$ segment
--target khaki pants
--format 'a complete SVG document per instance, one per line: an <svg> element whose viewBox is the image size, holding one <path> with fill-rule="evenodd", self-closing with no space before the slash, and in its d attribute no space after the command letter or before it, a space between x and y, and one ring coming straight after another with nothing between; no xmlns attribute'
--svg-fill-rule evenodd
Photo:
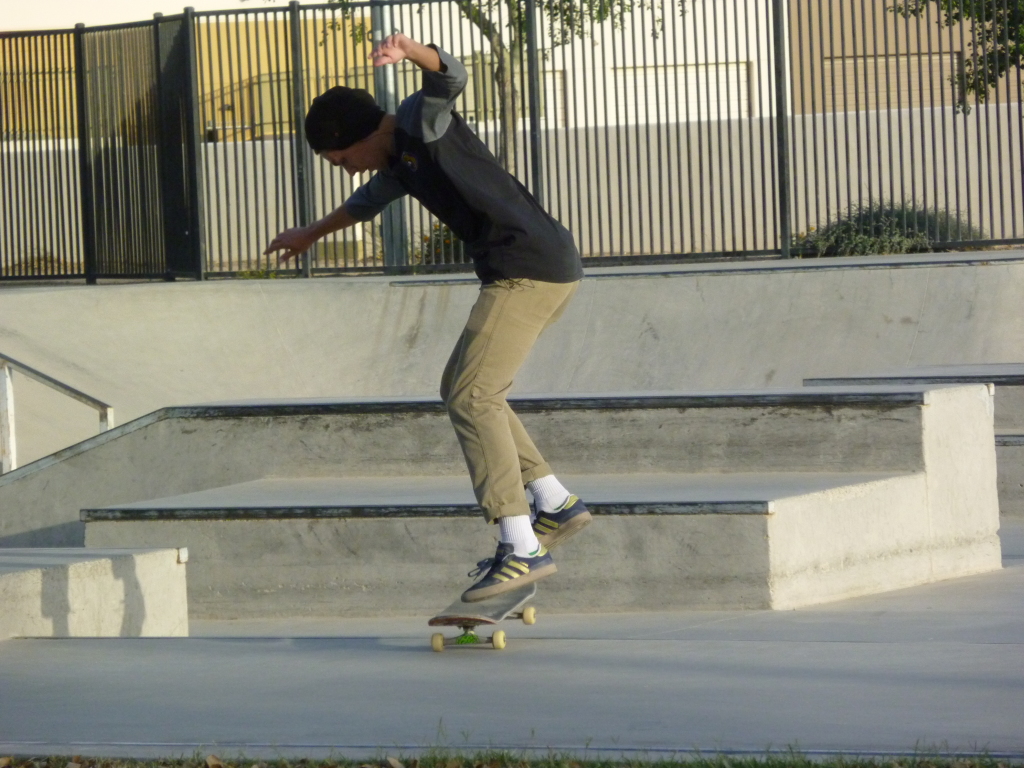
<svg viewBox="0 0 1024 768"><path fill-rule="evenodd" d="M558 284L527 280L504 280L482 286L465 328L453 351L442 376L441 393L462 448L477 499L489 523L505 516L530 514L523 485L552 472L505 399L514 379L542 331L561 316L580 283Z"/></svg>

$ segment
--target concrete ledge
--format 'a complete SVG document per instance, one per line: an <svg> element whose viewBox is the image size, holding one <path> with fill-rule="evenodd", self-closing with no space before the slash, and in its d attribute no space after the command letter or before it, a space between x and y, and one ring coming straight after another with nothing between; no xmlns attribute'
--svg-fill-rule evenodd
<svg viewBox="0 0 1024 768"><path fill-rule="evenodd" d="M853 474L776 473L762 474L584 476L562 478L599 513L593 525L555 555L561 571L542 586L540 605L570 611L664 610L678 608L791 608L999 568L1000 548L996 532L960 525L957 533L939 530L928 502L928 482L923 473L901 476ZM173 539L187 544L191 555L189 589L193 618L415 614L470 585L465 575L475 561L493 553L493 530L468 516L472 501L467 478L320 479L300 481L266 480L181 497L83 512L89 545L120 542L142 547ZM432 501L429 515L419 514L415 496ZM184 508L181 504L214 502L217 506ZM310 503L333 494L332 504ZM246 501L261 501L263 507L247 508ZM377 505L365 506L375 492Z"/></svg>
<svg viewBox="0 0 1024 768"><path fill-rule="evenodd" d="M0 640L13 637L121 637L188 636L188 623L185 568L186 552L178 549L120 549L0 549Z"/></svg>
<svg viewBox="0 0 1024 768"><path fill-rule="evenodd" d="M886 389L902 386L945 386L963 384L987 384L995 386L995 426L997 430L1024 429L1024 363L1000 363L995 364L932 366L845 377L810 378L804 379L804 385L816 389L834 386L845 392L849 387L868 386L879 386Z"/></svg>
<svg viewBox="0 0 1024 768"><path fill-rule="evenodd" d="M80 545L84 540L79 511L181 494L274 476L355 476L464 475L465 465L445 410L437 399L347 400L336 399L217 404L163 409L0 477L0 546ZM549 396L517 399L513 402L535 442L559 474L655 472L917 472L924 468L921 438L922 407L941 390L922 387L901 387L886 389L812 390L808 389L713 393L662 393L554 398Z"/></svg>
<svg viewBox="0 0 1024 768"><path fill-rule="evenodd" d="M804 383L817 389L824 386L836 386L845 391L852 386L880 386L888 389L894 386L944 386L960 384L986 384L994 387L994 420L998 474L999 503L1001 515L1024 516L1024 451L1020 450L1024 443L1024 363L1002 363L998 364L917 367L897 371L851 377L807 378Z"/></svg>
<svg viewBox="0 0 1024 768"><path fill-rule="evenodd" d="M81 510L82 522L123 521L322 519L360 518L483 517L473 496L468 475L440 477L271 478L149 501ZM562 482L583 498L594 515L770 514L772 500L884 479L892 475L860 473L797 473L706 475L662 473L640 473L625 475L562 475Z"/></svg>

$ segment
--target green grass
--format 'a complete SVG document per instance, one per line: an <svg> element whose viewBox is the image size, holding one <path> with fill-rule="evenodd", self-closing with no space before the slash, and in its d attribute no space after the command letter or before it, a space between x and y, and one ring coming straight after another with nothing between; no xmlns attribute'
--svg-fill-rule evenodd
<svg viewBox="0 0 1024 768"><path fill-rule="evenodd" d="M438 749L415 759L384 758L371 761L339 760L263 760L208 756L185 759L141 760L72 757L0 758L0 768L1020 768L1024 761L1000 759L986 756L954 757L933 757L924 752L914 756L890 758L812 757L795 752L776 752L760 756L713 755L685 757L678 759L589 759L563 755L531 756L523 753L501 752L465 754Z"/></svg>

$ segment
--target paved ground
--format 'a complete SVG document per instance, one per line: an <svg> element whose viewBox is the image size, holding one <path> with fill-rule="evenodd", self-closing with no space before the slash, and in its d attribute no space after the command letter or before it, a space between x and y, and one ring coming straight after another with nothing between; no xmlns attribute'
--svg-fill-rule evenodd
<svg viewBox="0 0 1024 768"><path fill-rule="evenodd" d="M508 625L509 648L504 652L476 649L430 652L425 618L320 622L196 622L190 639L124 640L14 640L0 643L0 754L190 755L198 749L228 756L407 754L423 747L564 749L612 756L635 751L655 756L692 750L738 752L795 747L811 753L893 753L935 748L953 752L987 751L1024 758L1024 520L1003 527L1005 569L1001 572L809 609L785 612L697 612L624 615L542 615L537 626Z"/></svg>

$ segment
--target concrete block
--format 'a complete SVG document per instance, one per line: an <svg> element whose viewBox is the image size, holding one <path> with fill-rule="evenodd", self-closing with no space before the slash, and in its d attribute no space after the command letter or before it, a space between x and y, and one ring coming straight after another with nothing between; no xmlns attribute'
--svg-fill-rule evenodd
<svg viewBox="0 0 1024 768"><path fill-rule="evenodd" d="M994 529L978 531L969 519L960 531L947 531L934 520L924 472L898 476L812 473L564 476L567 485L586 499L597 520L589 529L556 553L560 574L544 582L539 605L573 612L683 609L792 608L1000 568L999 542ZM494 552L493 530L478 521L467 478L323 478L312 480L269 480L180 497L83 512L90 546L119 542L148 547L170 539L188 544L191 555L190 603L195 618L247 618L301 616L424 614L472 583L465 575L475 561Z"/></svg>
<svg viewBox="0 0 1024 768"><path fill-rule="evenodd" d="M987 384L994 387L994 426L996 435L999 503L1002 515L1024 516L1024 451L1020 450L1024 443L1024 364L1016 363L917 367L883 373L843 377L805 379L804 383L810 387L836 386L846 388L853 386L937 386Z"/></svg>
<svg viewBox="0 0 1024 768"><path fill-rule="evenodd" d="M188 635L188 611L184 554L176 549L0 549L0 640L15 637L143 637Z"/></svg>

